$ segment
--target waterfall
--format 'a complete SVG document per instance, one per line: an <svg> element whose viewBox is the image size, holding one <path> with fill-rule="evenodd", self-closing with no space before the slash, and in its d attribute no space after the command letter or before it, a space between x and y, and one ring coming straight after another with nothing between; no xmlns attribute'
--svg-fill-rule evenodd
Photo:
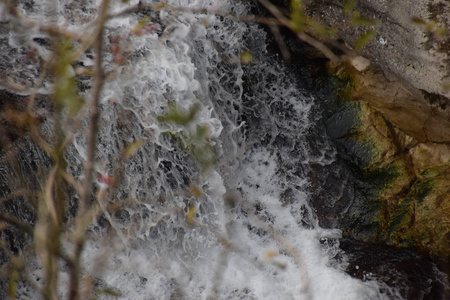
<svg viewBox="0 0 450 300"><path fill-rule="evenodd" d="M362 281L352 278L344 272L346 262L345 255L339 248L340 231L320 228L309 200L308 164L312 162L323 164L331 163L335 154L332 149L323 149L324 153L312 153L305 138L317 117L310 113L316 101L287 70L280 59L266 51L266 33L258 24L241 22L214 14L191 11L194 7L238 15L249 14L249 4L231 0L171 0L165 5L185 8L176 11L164 10L128 14L106 22L104 67L109 76L102 92L100 130L95 168L97 190L105 187L104 178L114 173L127 146L139 140L140 148L124 165L123 178L113 197L116 209L99 217L92 226L82 256L85 275L93 279L99 290L108 290L120 293L119 299L388 299L395 292L375 280ZM20 10L39 21L57 15L58 22L74 31L89 30L89 24L79 20L92 18L98 3L94 1L67 1L49 11L45 0L29 8L24 0ZM83 178L83 165L86 155L86 132L80 128L65 154L69 172L77 179ZM37 35L15 32L9 38L10 47L20 47L23 39L31 39L41 56L46 56L46 47L35 42ZM139 2L133 1L112 1L111 12L118 12ZM42 271L37 261L27 266L32 278L39 279ZM78 62L81 67L93 66L92 57L86 53ZM62 295L66 294L67 276L63 270L60 277ZM82 78L87 99L91 78ZM136 33L132 30L145 17L147 24ZM36 70L23 68L30 80L36 77ZM40 93L51 93L52 86L44 83ZM35 299L31 292L23 291L22 299ZM251 63L242 63L242 55L250 55Z"/></svg>

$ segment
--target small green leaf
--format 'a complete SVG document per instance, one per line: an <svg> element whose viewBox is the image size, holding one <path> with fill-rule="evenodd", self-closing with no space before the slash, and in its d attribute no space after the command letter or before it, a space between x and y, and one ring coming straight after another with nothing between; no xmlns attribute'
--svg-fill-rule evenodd
<svg viewBox="0 0 450 300"><path fill-rule="evenodd" d="M302 7L302 1L300 0L291 0L291 21L294 32L298 33L302 31L305 25L306 16Z"/></svg>
<svg viewBox="0 0 450 300"><path fill-rule="evenodd" d="M343 9L344 13L348 13L352 11L356 5L358 0L345 0L343 5Z"/></svg>
<svg viewBox="0 0 450 300"><path fill-rule="evenodd" d="M203 140L209 137L209 129L207 125L197 125L195 136L195 139L199 140Z"/></svg>
<svg viewBox="0 0 450 300"><path fill-rule="evenodd" d="M450 83L446 83L442 85L442 86L445 91L449 91L450 89Z"/></svg>
<svg viewBox="0 0 450 300"><path fill-rule="evenodd" d="M354 48L359 51L360 50L365 47L368 43L374 39L376 35L376 31L371 29L366 31L359 36L355 42Z"/></svg>
<svg viewBox="0 0 450 300"><path fill-rule="evenodd" d="M419 26L426 26L427 22L421 18L419 17L412 17L411 20L412 23Z"/></svg>
<svg viewBox="0 0 450 300"><path fill-rule="evenodd" d="M446 28L442 27L438 27L435 31L435 33L438 37L443 38L447 36L449 32L448 31Z"/></svg>
<svg viewBox="0 0 450 300"><path fill-rule="evenodd" d="M429 32L431 32L435 31L435 30L437 26L436 22L434 21L430 21L432 22L428 22L425 27L425 30Z"/></svg>
<svg viewBox="0 0 450 300"><path fill-rule="evenodd" d="M193 196L198 199L199 198L203 195L203 193L199 187L197 185L193 184L190 186L190 190Z"/></svg>
<svg viewBox="0 0 450 300"><path fill-rule="evenodd" d="M123 158L126 160L130 159L141 147L145 142L145 140L140 139L133 142L126 147L123 154Z"/></svg>
<svg viewBox="0 0 450 300"><path fill-rule="evenodd" d="M105 288L106 289L102 289L96 292L99 294L107 295L116 297L120 297L121 295L122 294L118 292L111 289Z"/></svg>
<svg viewBox="0 0 450 300"><path fill-rule="evenodd" d="M319 23L311 19L308 19L307 22L308 27L316 34L323 37L330 36L337 34L337 29L333 28L330 28Z"/></svg>
<svg viewBox="0 0 450 300"><path fill-rule="evenodd" d="M243 51L240 56L240 60L242 64L249 64L253 62L254 60L252 53L248 51Z"/></svg>
<svg viewBox="0 0 450 300"><path fill-rule="evenodd" d="M198 145L196 144L192 144L190 148L191 153L193 156L198 162L203 169L209 169L216 162L217 158L216 152L213 146L207 143L202 143Z"/></svg>
<svg viewBox="0 0 450 300"><path fill-rule="evenodd" d="M17 296L16 291L16 285L17 281L19 278L19 274L15 269L11 275L10 280L8 286L8 294L12 299L16 299Z"/></svg>
<svg viewBox="0 0 450 300"><path fill-rule="evenodd" d="M200 104L194 104L190 109L186 111L179 108L173 105L169 105L169 111L167 114L158 116L157 119L158 121L163 123L170 122L175 123L181 125L186 125L192 121L193 121L197 113L200 108Z"/></svg>
<svg viewBox="0 0 450 300"><path fill-rule="evenodd" d="M133 29L132 32L139 32L149 21L150 20L149 17L143 17L145 18L141 18L138 22Z"/></svg>
<svg viewBox="0 0 450 300"><path fill-rule="evenodd" d="M352 25L355 26L372 26L376 25L376 21L373 19L366 17L362 16L357 12L356 11L353 15L351 22Z"/></svg>
<svg viewBox="0 0 450 300"><path fill-rule="evenodd" d="M75 115L80 110L84 103L84 99L79 96L77 89L76 77L71 73L73 61L71 58L73 55L72 42L69 38L61 42L57 50L57 60L54 67L55 86L54 91L53 98L56 103L60 105L61 108L67 108L70 115Z"/></svg>
<svg viewBox="0 0 450 300"><path fill-rule="evenodd" d="M186 223L189 225L193 225L195 224L194 219L194 218L196 214L196 210L194 206L190 206L187 214L186 217Z"/></svg>
<svg viewBox="0 0 450 300"><path fill-rule="evenodd" d="M446 28L438 26L438 24L434 21L432 21L428 22L423 19L419 17L412 17L411 20L412 23L420 28L425 31L433 33L439 38L442 38L448 35L448 31Z"/></svg>

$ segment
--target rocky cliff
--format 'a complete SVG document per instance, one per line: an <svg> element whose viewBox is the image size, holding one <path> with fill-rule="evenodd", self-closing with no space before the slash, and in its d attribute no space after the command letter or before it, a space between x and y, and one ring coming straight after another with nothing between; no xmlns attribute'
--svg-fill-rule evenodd
<svg viewBox="0 0 450 300"><path fill-rule="evenodd" d="M350 50L358 46L358 41L367 31L374 34L359 52L360 57L350 56L341 66L330 70L345 81L346 86L342 91L343 98L357 104L346 108L356 115L351 131L341 133L337 138L347 140L349 135L353 141L341 143L350 151L354 151L355 143L365 149L370 148L361 159L364 163L358 164L363 178L378 186L379 191L368 196L365 203L356 203L343 199L339 200L351 205L342 209L338 217L340 225L350 235L365 240L377 240L391 245L411 247L427 252L445 261L450 257L450 112L449 101L450 59L450 2L435 0L407 1L317 1L304 1L306 14L338 31L338 40Z"/></svg>

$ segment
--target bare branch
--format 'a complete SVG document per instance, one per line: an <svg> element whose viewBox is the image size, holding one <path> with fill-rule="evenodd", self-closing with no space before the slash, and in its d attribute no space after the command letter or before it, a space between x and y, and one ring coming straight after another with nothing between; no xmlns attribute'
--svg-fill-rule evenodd
<svg viewBox="0 0 450 300"><path fill-rule="evenodd" d="M79 193L83 190L83 188L79 182L70 174L64 170L61 169L60 168L59 173L65 180L67 182Z"/></svg>
<svg viewBox="0 0 450 300"><path fill-rule="evenodd" d="M290 29L297 34L300 39L314 47L327 57L334 65L340 62L340 59L324 44L310 35L303 31L297 32L294 27L294 26L290 20L286 18L278 8L267 0L259 0L260 3L273 14L276 19L282 24Z"/></svg>
<svg viewBox="0 0 450 300"><path fill-rule="evenodd" d="M0 213L0 220L2 220L11 224L15 226L22 231L29 234L31 236L33 236L33 228L27 223L15 217L10 214L6 213Z"/></svg>
<svg viewBox="0 0 450 300"><path fill-rule="evenodd" d="M27 196L34 197L38 196L38 192L33 191L26 189L21 189L11 193L0 198L0 204L1 204L17 197L23 196Z"/></svg>
<svg viewBox="0 0 450 300"><path fill-rule="evenodd" d="M204 8L196 8L190 7L176 6L164 5L164 7L159 7L159 5L145 5L140 3L132 7L127 8L122 11L112 14L108 15L108 18L112 18L121 17L128 14L135 13L141 11L158 11L163 9L169 12L176 13L181 11L184 12L189 12L199 14L210 14L224 17L235 20L240 21L259 23L269 25L283 26L284 25L277 20L278 19L253 16L241 16L229 13L224 12L219 10L215 10Z"/></svg>
<svg viewBox="0 0 450 300"><path fill-rule="evenodd" d="M73 254L74 264L70 271L70 285L69 300L77 300L80 296L79 290L80 274L80 258L85 240L85 231L87 227L85 223L85 216L88 211L89 204L93 182L93 173L96 150L97 142L97 136L99 128L99 121L100 113L99 108L100 94L104 80L104 76L102 67L103 39L103 34L104 24L107 18L107 11L109 4L109 0L103 0L99 9L99 14L96 29L91 37L94 42L93 47L95 56L94 79L90 109L90 125L88 134L87 151L87 155L85 165L85 177L82 184L82 190L80 196L80 200L76 218L76 231L78 234L74 240L75 246Z"/></svg>
<svg viewBox="0 0 450 300"><path fill-rule="evenodd" d="M279 27L274 25L269 26L269 27L271 30L280 51L285 61L289 61L291 59L291 55L286 45L283 40L283 39L279 30Z"/></svg>
<svg viewBox="0 0 450 300"><path fill-rule="evenodd" d="M47 178L47 182L45 186L44 201L51 216L53 220L54 224L58 224L58 220L53 193L53 185L55 180L55 176L57 171L59 167L55 166L52 170Z"/></svg>
<svg viewBox="0 0 450 300"><path fill-rule="evenodd" d="M319 41L304 32L300 32L296 34L300 39L312 46L314 47L327 57L333 64L337 65L340 61L339 57L334 54L328 47Z"/></svg>
<svg viewBox="0 0 450 300"><path fill-rule="evenodd" d="M23 23L23 25L28 27L31 26L36 27L43 31L48 33L51 35L60 35L68 37L72 39L79 39L79 40L83 39L83 35L80 35L63 28L50 25L43 24L37 21L27 17L21 14L14 6L10 5L9 5L8 9L9 9L10 14Z"/></svg>

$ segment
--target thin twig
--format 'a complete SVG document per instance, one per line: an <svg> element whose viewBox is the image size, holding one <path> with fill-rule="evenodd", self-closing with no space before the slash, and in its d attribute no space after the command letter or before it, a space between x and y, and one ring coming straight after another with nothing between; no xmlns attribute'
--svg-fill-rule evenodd
<svg viewBox="0 0 450 300"><path fill-rule="evenodd" d="M240 16L235 14L223 12L223 11L205 8L201 8L178 6L171 6L167 4L160 8L159 5L145 5L140 3L136 5L125 9L116 13L108 15L108 19L111 18L121 17L125 15L142 11L155 11L163 10L171 12L188 12L198 14L209 14L223 17L239 21L251 22L264 24L269 25L274 25L279 26L283 25L277 19L271 18L261 17L246 15Z"/></svg>
<svg viewBox="0 0 450 300"><path fill-rule="evenodd" d="M295 32L300 39L314 47L327 57L333 64L337 64L340 60L326 45L311 36L303 31L297 32L292 22L288 19L286 17L278 8L267 0L258 0L269 12L273 14L276 19L283 25Z"/></svg>
<svg viewBox="0 0 450 300"><path fill-rule="evenodd" d="M323 54L330 60L332 64L337 65L340 61L340 59L325 45L319 41L304 32L300 32L296 34L300 39L312 46L318 50Z"/></svg>
<svg viewBox="0 0 450 300"><path fill-rule="evenodd" d="M52 170L47 178L47 182L45 186L44 201L51 216L55 225L59 223L58 220L55 203L53 192L53 187L55 180L55 176L58 170L59 166L57 164Z"/></svg>
<svg viewBox="0 0 450 300"><path fill-rule="evenodd" d="M29 234L31 236L33 236L33 228L27 223L17 218L10 214L6 213L0 213L0 220L2 220L11 224L15 226L22 231Z"/></svg>
<svg viewBox="0 0 450 300"><path fill-rule="evenodd" d="M16 8L11 5L10 4L8 8L10 13L10 14L16 18L16 20L20 20L24 23L23 25L28 27L31 26L36 27L43 31L48 33L51 35L60 35L68 37L72 39L77 39L82 40L84 35L80 35L63 28L50 25L43 24L37 21L27 17L21 14Z"/></svg>
<svg viewBox="0 0 450 300"><path fill-rule="evenodd" d="M285 43L284 42L282 37L278 26L271 25L270 27L269 25L270 30L271 30L280 51L285 61L289 61L291 59L291 55Z"/></svg>
<svg viewBox="0 0 450 300"><path fill-rule="evenodd" d="M0 198L0 204L1 204L17 197L24 196L36 197L38 194L38 192L33 191L26 189L21 189L13 192Z"/></svg>
<svg viewBox="0 0 450 300"><path fill-rule="evenodd" d="M64 170L60 169L59 168L59 173L65 180L67 182L79 193L83 190L82 185L69 173Z"/></svg>
<svg viewBox="0 0 450 300"><path fill-rule="evenodd" d="M80 265L80 259L85 240L85 231L87 227L85 216L89 209L89 204L93 182L93 173L97 144L97 137L99 129L99 124L100 110L99 106L100 98L100 93L103 85L104 77L102 66L103 40L103 34L104 24L107 18L107 11L109 4L109 0L103 0L100 6L97 26L94 33L91 37L94 41L93 48L95 57L94 78L92 97L90 107L90 125L88 134L87 151L87 155L85 165L85 177L82 184L82 189L80 196L79 206L76 217L76 233L74 243L74 250L73 254L74 264L70 271L70 285L69 300L75 300L79 299Z"/></svg>

